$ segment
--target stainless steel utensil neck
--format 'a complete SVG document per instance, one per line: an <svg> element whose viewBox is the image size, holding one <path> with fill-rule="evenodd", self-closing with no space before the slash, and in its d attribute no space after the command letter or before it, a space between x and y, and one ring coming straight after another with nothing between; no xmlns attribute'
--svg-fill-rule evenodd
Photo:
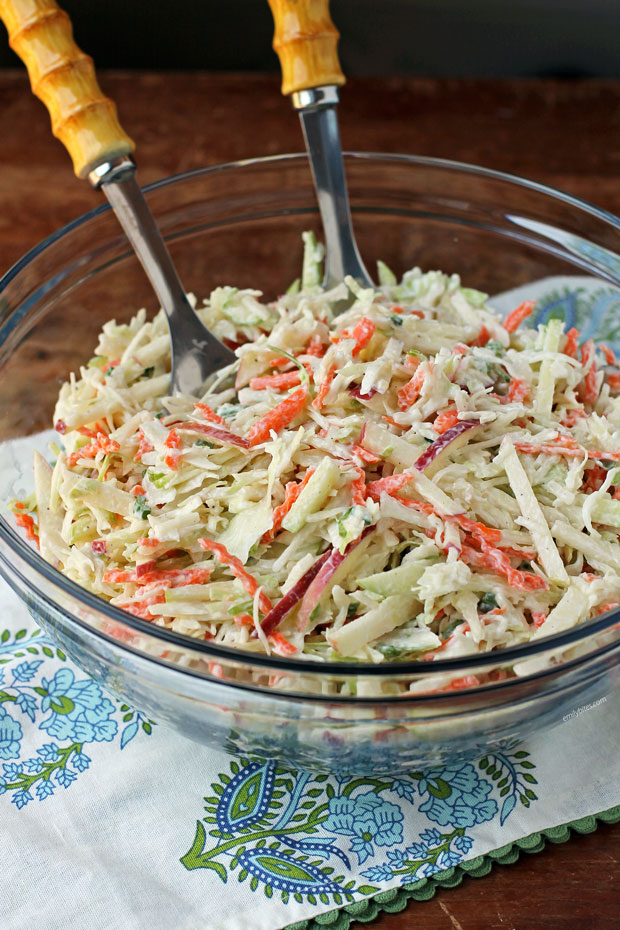
<svg viewBox="0 0 620 930"><path fill-rule="evenodd" d="M154 289L168 320L171 338L173 383L170 391L192 394L199 390L207 378L219 369L237 361L234 353L221 343L202 323L190 305L169 253L135 176L135 165L131 159L121 158L101 165L88 176L94 186L102 188Z"/></svg>
<svg viewBox="0 0 620 930"><path fill-rule="evenodd" d="M292 94L293 105L299 114L310 162L324 231L326 248L325 286L331 287L341 282L346 275L350 275L364 285L372 287L373 283L362 261L354 237L345 177L336 108L339 97L337 86L322 86Z"/></svg>

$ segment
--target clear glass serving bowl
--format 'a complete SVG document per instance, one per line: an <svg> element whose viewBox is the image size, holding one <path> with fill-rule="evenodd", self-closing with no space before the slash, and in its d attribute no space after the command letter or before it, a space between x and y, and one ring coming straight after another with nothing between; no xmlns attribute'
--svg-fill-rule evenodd
<svg viewBox="0 0 620 930"><path fill-rule="evenodd" d="M327 665L244 653L168 632L114 608L63 577L38 555L15 528L6 503L32 489L29 459L32 435L49 428L59 384L91 356L100 328L110 317L125 322L141 305L155 311L155 298L108 207L84 215L34 248L0 281L0 505L0 570L37 620L78 664L117 696L196 741L258 757L273 757L292 767L351 773L400 773L469 755L557 724L565 715L609 692L619 680L619 610L537 643L475 657L439 661L380 665L337 663ZM367 266L380 257L400 273L415 264L460 273L465 283L493 294L551 275L588 275L607 285L620 286L620 220L575 198L519 178L459 163L396 155L352 154L346 157L355 230ZM261 288L268 297L277 295L297 276L301 259L300 231L320 226L307 161L302 154L225 164L165 180L149 188L148 197L187 289L202 297L222 283ZM460 677L510 666L517 660L551 651L555 659L533 674L451 692L372 697L376 683L417 682L443 670ZM341 696L342 683L354 680L356 696Z"/></svg>

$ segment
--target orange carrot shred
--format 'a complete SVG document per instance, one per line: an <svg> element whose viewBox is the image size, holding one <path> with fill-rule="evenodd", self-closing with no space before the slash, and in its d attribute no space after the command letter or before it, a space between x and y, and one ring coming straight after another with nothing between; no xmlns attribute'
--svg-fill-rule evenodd
<svg viewBox="0 0 620 930"><path fill-rule="evenodd" d="M311 338L307 348L303 354L309 355L315 357L321 357L325 354L326 348L322 343L322 341L319 335L315 333Z"/></svg>
<svg viewBox="0 0 620 930"><path fill-rule="evenodd" d="M517 330L517 329L524 320L531 315L537 302L529 299L521 303L516 309L509 313L504 322L504 328L507 332L511 333Z"/></svg>
<svg viewBox="0 0 620 930"><path fill-rule="evenodd" d="M399 408L404 411L408 409L418 398L422 389L426 377L432 366L430 361L427 368L421 366L417 368L411 380L403 387L398 390L398 400Z"/></svg>
<svg viewBox="0 0 620 930"><path fill-rule="evenodd" d="M262 390L268 388L272 388L276 390L287 389L299 385L301 381L301 375L298 369L290 372L268 375L251 379L249 385L252 390Z"/></svg>
<svg viewBox="0 0 620 930"><path fill-rule="evenodd" d="M313 402L313 407L319 410L321 409L328 394L335 375L336 369L335 365L331 365L319 387L317 394Z"/></svg>
<svg viewBox="0 0 620 930"><path fill-rule="evenodd" d="M563 351L563 353L571 357L575 358L577 353L579 333L579 330L573 327L566 333L566 339Z"/></svg>
<svg viewBox="0 0 620 930"><path fill-rule="evenodd" d="M352 500L354 505L359 505L364 506L366 499L367 493L365 481L365 474L363 469L355 466L355 469L357 473L356 477L352 480L351 484Z"/></svg>
<svg viewBox="0 0 620 930"><path fill-rule="evenodd" d="M606 345L601 343L599 347L601 352L605 355L606 361L608 365L617 365L617 361L614 352Z"/></svg>
<svg viewBox="0 0 620 930"><path fill-rule="evenodd" d="M355 339L355 345L352 351L352 356L355 357L367 346L375 332L377 326L369 319L363 316L362 319L355 325L351 331L345 330L331 337L333 342L339 342L346 339Z"/></svg>
<svg viewBox="0 0 620 930"><path fill-rule="evenodd" d="M581 348L581 361L584 368L590 366L584 378L583 387L580 398L584 403L595 404L598 397L597 372L595 358L595 347L592 339L589 339Z"/></svg>
<svg viewBox="0 0 620 930"><path fill-rule="evenodd" d="M165 442L166 447L173 449L177 449L181 448L182 444L182 440L181 438L175 429L171 429L169 432Z"/></svg>
<svg viewBox="0 0 620 930"><path fill-rule="evenodd" d="M194 403L194 408L202 413L205 417L207 419L222 426L227 427L227 421L219 415L206 404L201 402Z"/></svg>
<svg viewBox="0 0 620 930"><path fill-rule="evenodd" d="M314 473L315 469L310 467L300 483L292 482L288 482L285 488L285 498L283 503L274 509L273 516L273 523L272 528L264 533L261 539L262 543L270 543L280 529L283 521L304 488L307 484Z"/></svg>
<svg viewBox="0 0 620 930"><path fill-rule="evenodd" d="M251 427L248 434L249 446L254 446L268 440L272 430L277 432L290 424L304 408L307 398L307 387L303 385L279 403L271 410L259 418Z"/></svg>
<svg viewBox="0 0 620 930"><path fill-rule="evenodd" d="M433 424L433 428L438 434L442 434L454 425L458 420L458 411L453 406L437 414L436 418Z"/></svg>
<svg viewBox="0 0 620 930"><path fill-rule="evenodd" d="M510 382L508 393L508 400L511 402L521 402L529 395L529 387L526 381L522 379L512 378Z"/></svg>
<svg viewBox="0 0 620 930"><path fill-rule="evenodd" d="M15 521L17 525L25 529L27 538L35 542L39 545L39 535L33 517L28 514L17 514L15 517Z"/></svg>
<svg viewBox="0 0 620 930"><path fill-rule="evenodd" d="M110 439L107 435L102 432L98 432L95 440L70 454L67 458L67 463L70 467L76 464L81 458L95 458L100 452L106 454L114 453L120 451L119 443Z"/></svg>
<svg viewBox="0 0 620 930"><path fill-rule="evenodd" d="M280 632L277 631L269 635L269 640L279 653L285 656L294 654L299 650L288 641Z"/></svg>
<svg viewBox="0 0 620 930"><path fill-rule="evenodd" d="M363 461L372 464L381 461L381 457L357 444L354 444L351 449L351 453Z"/></svg>
<svg viewBox="0 0 620 930"><path fill-rule="evenodd" d="M259 584L253 576L246 571L240 559L230 553L222 544L208 538L203 537L198 539L198 543L203 550L213 552L220 563L230 568L232 574L239 579L247 592L253 597L259 588ZM262 591L259 597L259 607L263 614L267 614L272 608L272 604L268 596Z"/></svg>

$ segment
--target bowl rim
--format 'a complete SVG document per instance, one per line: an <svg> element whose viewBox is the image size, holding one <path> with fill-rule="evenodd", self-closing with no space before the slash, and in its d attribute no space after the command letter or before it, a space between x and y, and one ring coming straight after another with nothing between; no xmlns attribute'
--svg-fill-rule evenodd
<svg viewBox="0 0 620 930"><path fill-rule="evenodd" d="M225 660L241 665L269 669L275 672L348 677L390 678L427 677L444 672L455 672L513 663L552 650L575 645L612 628L620 621L620 607L569 629L535 641L490 652L445 659L391 663L337 662L314 663L304 659L248 652L238 648L192 638L141 619L112 605L65 576L50 564L17 533L0 514L0 539L40 575L85 606L103 614L108 619L127 626L136 633L159 639L162 643L202 654L205 658ZM344 151L345 161L375 162L383 161L442 169L500 181L527 189L559 201L597 218L620 232L620 218L610 212L576 196L542 183L495 169L455 160L397 153ZM207 166L168 176L143 187L146 194L212 174L271 164L308 162L305 151L254 157ZM102 204L71 221L36 244L0 278L0 297L8 285L33 261L62 238L111 209L110 204ZM184 667L170 664L104 633L62 609L67 619L97 636L113 642L117 647L178 670L187 671ZM545 670L506 681L506 685L530 682L581 662L573 659ZM382 702L439 698L439 694L387 695L381 697ZM502 682L460 689L447 696L478 694L498 687ZM316 695L297 693L292 690L272 693L302 699L317 698ZM56 607L53 601L19 573L23 583ZM580 658L584 662L616 645L612 644ZM378 698L347 697L345 701L373 701ZM220 679L198 672L191 673L213 682ZM320 700L338 701L337 696L319 695ZM235 687L235 682L222 679L221 684ZM236 683L237 687L250 690L252 685Z"/></svg>

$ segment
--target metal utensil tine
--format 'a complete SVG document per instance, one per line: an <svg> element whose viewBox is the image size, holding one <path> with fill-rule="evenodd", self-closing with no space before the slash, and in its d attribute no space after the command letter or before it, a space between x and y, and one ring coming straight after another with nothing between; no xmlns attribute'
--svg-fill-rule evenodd
<svg viewBox="0 0 620 930"><path fill-rule="evenodd" d="M128 158L114 170L108 172L101 186L155 291L168 320L171 342L173 382L170 393L195 394L210 374L236 361L234 353L224 345L203 325L189 303L169 253L135 176L134 164Z"/></svg>
<svg viewBox="0 0 620 930"><path fill-rule="evenodd" d="M350 275L364 285L372 287L373 283L362 261L354 237L342 155L336 107L338 100L337 86L315 88L293 94L293 104L298 111L310 160L326 243L325 286L332 287L343 280L346 275Z"/></svg>

